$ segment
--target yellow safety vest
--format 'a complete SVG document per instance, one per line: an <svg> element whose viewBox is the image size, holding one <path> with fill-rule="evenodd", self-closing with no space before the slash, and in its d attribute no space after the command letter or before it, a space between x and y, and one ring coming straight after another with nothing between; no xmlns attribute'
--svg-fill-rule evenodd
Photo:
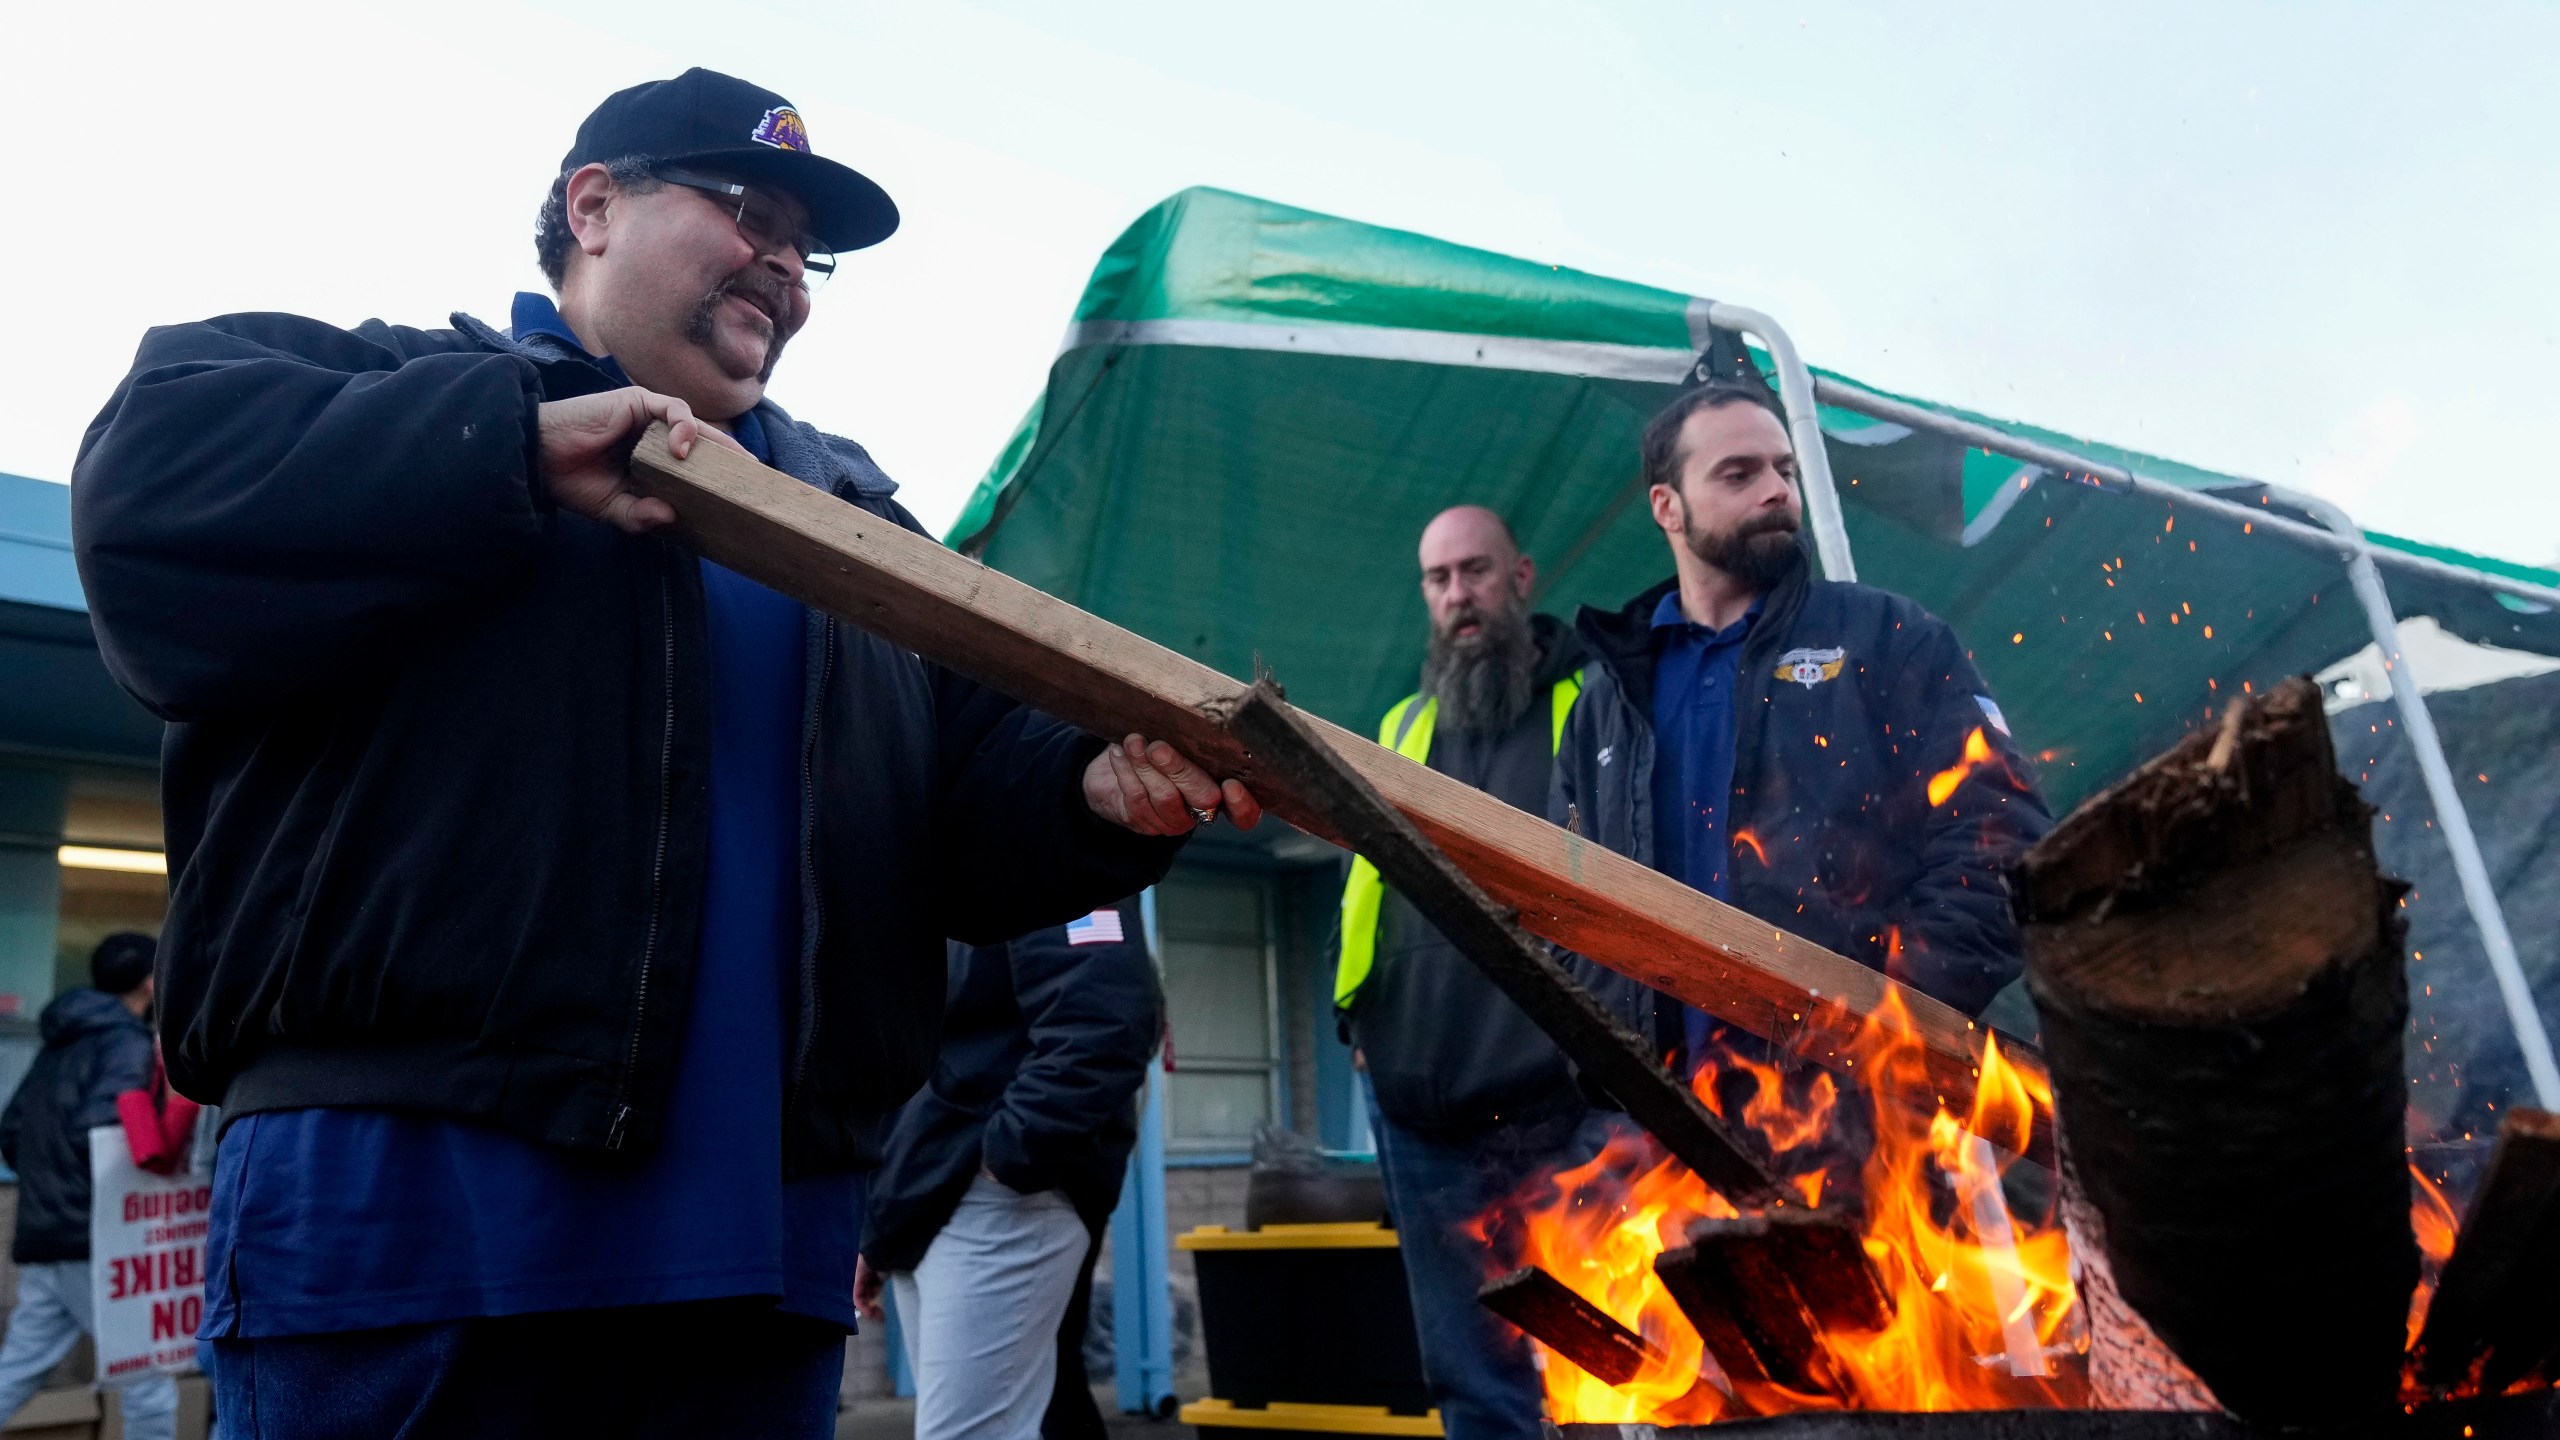
<svg viewBox="0 0 2560 1440"><path fill-rule="evenodd" d="M1354 856L1341 900L1340 927L1341 938L1334 995L1336 1007L1347 1007L1369 975L1374 962L1378 926L1384 894L1383 878L1369 860ZM1436 717L1437 701L1416 695L1406 697L1387 712L1378 730L1378 743L1417 763L1427 763ZM1551 755L1559 751L1567 719L1582 686L1581 670L1556 681L1550 691Z"/></svg>

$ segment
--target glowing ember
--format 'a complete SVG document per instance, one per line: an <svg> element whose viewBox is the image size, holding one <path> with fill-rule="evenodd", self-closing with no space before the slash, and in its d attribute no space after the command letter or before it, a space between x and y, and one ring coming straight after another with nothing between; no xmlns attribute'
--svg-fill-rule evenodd
<svg viewBox="0 0 2560 1440"><path fill-rule="evenodd" d="M1977 726L1969 733L1958 764L1931 777L1928 783L1928 798L1933 807L1944 803L1976 767L1995 762L1995 755L1981 727Z"/></svg>
<svg viewBox="0 0 2560 1440"><path fill-rule="evenodd" d="M1752 828L1745 826L1733 831L1732 844L1736 850L1748 849L1765 869L1770 862L1766 849Z"/></svg>

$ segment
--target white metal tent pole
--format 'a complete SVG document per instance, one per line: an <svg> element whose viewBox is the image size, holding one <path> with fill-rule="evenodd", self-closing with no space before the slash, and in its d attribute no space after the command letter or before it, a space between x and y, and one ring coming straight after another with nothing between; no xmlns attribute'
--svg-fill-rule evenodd
<svg viewBox="0 0 2560 1440"><path fill-rule="evenodd" d="M1825 579L1848 582L1856 580L1855 567L1821 429L1812 377L1783 328L1762 312L1721 302L1704 302L1705 317L1713 326L1750 335L1762 341L1778 373L1780 395L1794 445L1800 486ZM1692 301L1692 317L1696 316L1700 302Z"/></svg>
<svg viewBox="0 0 2560 1440"><path fill-rule="evenodd" d="M2560 1068L2522 968L2430 714L2401 652L2395 615L2367 541L2349 517L2335 505L2311 495L2268 486L2271 494L2316 516L2336 535L2346 556L2349 575L2391 678L2392 697L2419 764L2467 903L2477 926L2541 1109L2560 1109Z"/></svg>
<svg viewBox="0 0 2560 1440"><path fill-rule="evenodd" d="M1965 445L2043 466L2061 479L2119 493L2137 494L2200 510L2254 526L2256 530L2330 553L2342 549L2339 538L2326 530L2217 495L2135 475L2127 469L1973 422L1945 415L1829 377L1815 377L1816 398L1836 407L1958 440ZM2539 607L2560 608L2560 589L2474 570L2414 554L2387 549L2367 552L2380 564L2447 583L2514 597Z"/></svg>

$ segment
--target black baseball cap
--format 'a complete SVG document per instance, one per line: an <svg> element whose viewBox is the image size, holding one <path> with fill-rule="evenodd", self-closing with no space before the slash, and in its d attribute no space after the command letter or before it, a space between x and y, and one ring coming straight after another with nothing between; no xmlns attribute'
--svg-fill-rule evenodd
<svg viewBox="0 0 2560 1440"><path fill-rule="evenodd" d="M634 156L661 163L709 169L741 182L763 183L798 198L808 209L813 233L839 253L874 245L896 231L900 216L894 203L876 183L847 166L814 154L803 118L783 97L733 77L698 66L673 79L634 86L611 95L586 118L562 164L562 172Z"/></svg>

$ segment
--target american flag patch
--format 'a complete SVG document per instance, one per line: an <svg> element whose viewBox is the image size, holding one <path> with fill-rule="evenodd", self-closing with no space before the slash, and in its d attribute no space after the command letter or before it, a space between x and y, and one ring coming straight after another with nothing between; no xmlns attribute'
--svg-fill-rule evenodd
<svg viewBox="0 0 2560 1440"><path fill-rule="evenodd" d="M1121 943L1124 939L1124 930L1120 913L1115 909L1107 908L1095 911L1066 925L1065 929L1070 945Z"/></svg>

